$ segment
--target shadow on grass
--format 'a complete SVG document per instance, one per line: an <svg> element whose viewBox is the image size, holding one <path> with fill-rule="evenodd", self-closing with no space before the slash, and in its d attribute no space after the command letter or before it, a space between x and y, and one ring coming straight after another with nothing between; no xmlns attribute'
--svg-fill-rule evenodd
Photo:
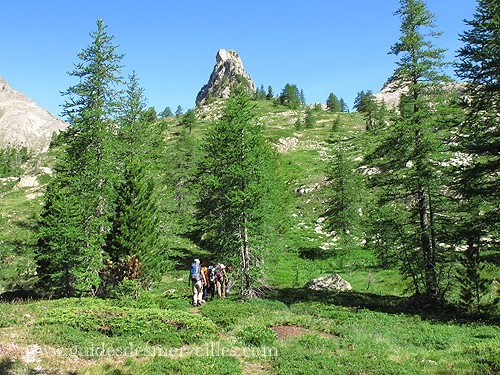
<svg viewBox="0 0 500 375"><path fill-rule="evenodd" d="M12 373L11 371L13 367L14 361L7 357L5 357L0 360L0 375L9 375Z"/></svg>
<svg viewBox="0 0 500 375"><path fill-rule="evenodd" d="M424 319L432 320L440 322L460 321L462 322L477 321L478 317L466 316L462 315L456 306L447 303L431 297L421 296L402 297L390 295L381 295L377 294L356 292L316 291L305 288L285 288L271 291L264 298L278 300L288 305L303 302L317 302L349 308L354 312L360 309L367 309L384 313L395 314L417 315ZM484 323L488 321L497 325L500 320L499 316L480 316Z"/></svg>

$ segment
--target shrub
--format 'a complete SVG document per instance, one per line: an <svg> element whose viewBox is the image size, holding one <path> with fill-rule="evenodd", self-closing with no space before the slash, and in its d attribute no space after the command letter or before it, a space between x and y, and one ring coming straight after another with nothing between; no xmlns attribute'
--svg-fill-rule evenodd
<svg viewBox="0 0 500 375"><path fill-rule="evenodd" d="M277 340L277 334L271 329L267 327L260 327L248 326L239 332L238 335L244 344L250 346L261 347L266 345L270 345Z"/></svg>
<svg viewBox="0 0 500 375"><path fill-rule="evenodd" d="M216 300L203 307L201 311L202 315L209 318L216 324L222 327L226 328L234 324L242 317L247 317L260 311L261 309L257 307L253 307L249 304L240 302L233 302L226 300L222 301L220 300Z"/></svg>
<svg viewBox="0 0 500 375"><path fill-rule="evenodd" d="M299 341L297 345L283 348L280 352L280 355L272 358L273 369L280 374L326 375L339 374L357 374L388 375L392 374L403 375L403 374L414 375L421 374L422 370L415 370L410 363L393 362L384 358L369 358L353 354L348 356L339 355L335 352L328 349L311 351L310 349L301 347Z"/></svg>
<svg viewBox="0 0 500 375"><path fill-rule="evenodd" d="M476 357L476 362L480 363L484 368L485 370L490 369L496 372L500 372L500 339L491 339L484 341L475 343L472 345L466 348L466 353L463 354L467 355L469 353L473 353Z"/></svg>
<svg viewBox="0 0 500 375"><path fill-rule="evenodd" d="M209 320L201 316L183 311L175 310L163 310L155 308L137 310L124 308L107 308L98 309L75 308L55 309L49 312L49 316L37 323L42 324L66 324L82 331L99 332L108 336L135 336L144 342L174 346L180 346L197 342L202 339L209 339L215 337L217 330L216 326Z"/></svg>
<svg viewBox="0 0 500 375"><path fill-rule="evenodd" d="M145 365L142 374L145 375L156 375L173 374L196 375L229 374L233 375L242 374L242 371L239 359L231 356L209 357L192 355L184 358L155 357Z"/></svg>

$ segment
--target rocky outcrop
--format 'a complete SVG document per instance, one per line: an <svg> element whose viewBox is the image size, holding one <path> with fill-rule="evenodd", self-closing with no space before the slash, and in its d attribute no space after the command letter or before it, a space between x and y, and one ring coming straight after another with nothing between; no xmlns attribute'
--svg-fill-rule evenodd
<svg viewBox="0 0 500 375"><path fill-rule="evenodd" d="M408 91L408 86L402 84L392 77L388 82L385 83L381 91L374 95L376 101L380 103L385 102L386 107L388 110L397 109L399 105L400 99L402 94L406 94ZM453 82L442 83L442 86L445 91L454 92L458 93L460 95L463 91L466 83Z"/></svg>
<svg viewBox="0 0 500 375"><path fill-rule="evenodd" d="M307 288L314 290L334 290L345 291L353 289L350 283L344 280L337 274L332 275L327 277L322 277L315 279L310 280L306 285Z"/></svg>
<svg viewBox="0 0 500 375"><path fill-rule="evenodd" d="M408 86L401 86L398 82L394 80L389 80L391 81L386 82L380 92L374 95L377 102L381 103L384 102L388 111L398 107L401 95L408 92Z"/></svg>
<svg viewBox="0 0 500 375"><path fill-rule="evenodd" d="M222 49L218 51L216 58L216 64L208 82L200 91L197 96L196 101L197 106L202 105L219 98L227 98L230 96L232 88L236 85L242 85L249 94L253 94L255 91L255 85L250 76L245 71L241 60L237 52L231 50L227 51Z"/></svg>
<svg viewBox="0 0 500 375"><path fill-rule="evenodd" d="M0 76L0 148L8 146L17 148L25 146L30 150L34 152L43 152L47 150L54 132L58 133L63 130L67 129L68 124L61 120L56 118L48 111L40 107L32 100L19 91L13 90L5 80Z"/></svg>
<svg viewBox="0 0 500 375"><path fill-rule="evenodd" d="M326 111L328 108L326 104L319 102L309 105L308 107L312 109L316 109L318 108L323 111Z"/></svg>

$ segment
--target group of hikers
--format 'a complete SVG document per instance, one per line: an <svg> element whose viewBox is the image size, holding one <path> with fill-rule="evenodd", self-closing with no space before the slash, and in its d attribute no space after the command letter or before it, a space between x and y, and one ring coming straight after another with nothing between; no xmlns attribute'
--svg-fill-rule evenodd
<svg viewBox="0 0 500 375"><path fill-rule="evenodd" d="M192 284L193 298L193 306L200 306L201 304L214 299L216 290L219 298L224 298L230 294L232 281L229 275L232 271L231 267L227 267L223 264L216 264L212 261L209 262L207 267L204 262L197 259L195 259L191 267L189 278L188 285Z"/></svg>

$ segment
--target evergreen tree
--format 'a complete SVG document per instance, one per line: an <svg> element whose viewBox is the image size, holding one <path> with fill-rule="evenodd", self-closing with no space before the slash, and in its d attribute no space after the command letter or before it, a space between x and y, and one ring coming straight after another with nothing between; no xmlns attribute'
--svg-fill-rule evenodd
<svg viewBox="0 0 500 375"><path fill-rule="evenodd" d="M127 87L125 91L125 95L122 101L118 117L118 121L121 127L129 127L133 124L139 121L146 106L146 99L144 96L144 89L139 84L139 80L135 71L129 76L129 80L127 83Z"/></svg>
<svg viewBox="0 0 500 375"><path fill-rule="evenodd" d="M300 94L298 89L296 85L294 85L286 84L280 95L279 100L280 100L280 104L288 107L291 109L295 109L299 108L300 103Z"/></svg>
<svg viewBox="0 0 500 375"><path fill-rule="evenodd" d="M326 102L328 110L334 112L340 112L341 110L340 103L337 97L332 93L331 92Z"/></svg>
<svg viewBox="0 0 500 375"><path fill-rule="evenodd" d="M315 117L313 109L312 109L308 107L306 110L306 114L304 122L305 128L310 129L314 128L314 127L316 123L316 117Z"/></svg>
<svg viewBox="0 0 500 375"><path fill-rule="evenodd" d="M112 44L114 37L108 34L102 20L97 20L97 31L91 33L92 43L78 54L80 61L69 75L78 78L79 83L69 88L64 94L68 98L65 103L63 113L70 125L67 134L68 147L56 171L65 182L66 194L71 195L71 202L75 202L82 211L83 218L80 230L85 234L85 254L81 257L87 261L87 272L92 275L97 275L100 262L105 233L108 223L107 219L110 209L110 176L113 170L113 148L109 145L115 141L116 124L114 120L120 107L118 85L123 82L120 76L122 55L116 53L117 46ZM89 289L96 287L99 282L98 277L89 277Z"/></svg>
<svg viewBox="0 0 500 375"><path fill-rule="evenodd" d="M171 111L170 107L166 107L163 111L158 114L159 117L161 118L165 118L173 116L172 109Z"/></svg>
<svg viewBox="0 0 500 375"><path fill-rule="evenodd" d="M498 117L500 110L500 73L498 68L500 64L500 40L499 36L500 4L495 0L478 0L473 20L465 21L469 28L460 38L465 45L458 52L459 61L456 65L457 75L467 81L462 106L465 110L466 117L460 132L458 151L468 157L468 162L460 164L457 170L459 176L456 191L463 197L464 213L461 225L462 237L466 244L467 248L463 255L462 265L464 265L462 289L462 300L469 311L481 310L481 297L484 292L484 282L479 275L484 263L484 253L490 251L498 252L500 212L499 176L500 168L500 121Z"/></svg>
<svg viewBox="0 0 500 375"><path fill-rule="evenodd" d="M183 126L183 128L188 128L189 130L189 134L193 133L192 132L192 130L196 125L196 116L194 110L191 109L186 112L179 124Z"/></svg>
<svg viewBox="0 0 500 375"><path fill-rule="evenodd" d="M161 270L162 258L159 254L158 243L158 218L156 201L154 195L154 182L152 178L146 179L145 171L136 157L126 160L123 181L116 186L115 213L113 217L111 230L106 236L106 245L105 250L113 262L117 262L121 259L125 259L133 255L137 256L142 266L145 278L156 279L161 275L157 271Z"/></svg>
<svg viewBox="0 0 500 375"><path fill-rule="evenodd" d="M339 102L340 112L348 112L349 110L347 105L343 99L344 98L340 98Z"/></svg>
<svg viewBox="0 0 500 375"><path fill-rule="evenodd" d="M267 101L268 100L272 100L274 97L273 90L272 92L272 87L270 86L268 86L268 92L266 96Z"/></svg>
<svg viewBox="0 0 500 375"><path fill-rule="evenodd" d="M167 165L164 182L165 202L165 209L168 214L168 223L165 223L163 231L168 233L168 235L180 235L184 233L192 233L195 225L194 218L196 207L197 196L195 187L196 183L196 175L198 166L202 153L197 139L192 135L188 133L184 129L176 140L169 149L169 156L167 160Z"/></svg>
<svg viewBox="0 0 500 375"><path fill-rule="evenodd" d="M181 106L182 105L178 105L177 110L176 108L175 116L179 116L183 114L183 110Z"/></svg>
<svg viewBox="0 0 500 375"><path fill-rule="evenodd" d="M263 126L256 121L248 97L242 88L238 88L227 102L223 115L208 132L204 147L205 156L199 168L200 198L198 205L198 217L200 228L206 241L212 244L215 255L219 257L226 256L235 261L239 258L241 280L240 291L242 295L251 296L255 293L255 279L262 267L255 268L261 262L264 255L264 245L272 236L270 232L278 221L269 219L279 211L276 206L283 191L277 192L276 158L272 149L267 143L263 135Z"/></svg>
<svg viewBox="0 0 500 375"><path fill-rule="evenodd" d="M135 154L143 150L147 131L144 119L144 113L146 106L146 99L144 95L144 90L139 84L138 78L134 70L133 75L129 75L129 80L120 108L120 112L118 116L119 131L118 129L119 139L123 142L116 144L117 148L116 152L120 161L131 153Z"/></svg>
<svg viewBox="0 0 500 375"><path fill-rule="evenodd" d="M141 116L141 120L147 123L152 123L156 122L158 118L157 115L156 111L154 107L151 107L146 110L142 112Z"/></svg>
<svg viewBox="0 0 500 375"><path fill-rule="evenodd" d="M261 85L259 93L259 100L263 100L266 99L266 95L264 87L264 85Z"/></svg>
<svg viewBox="0 0 500 375"><path fill-rule="evenodd" d="M83 229L85 226L84 213L76 196L68 193L60 179L53 179L50 183L45 194L45 203L40 216L37 235L38 239L35 259L37 266L38 282L42 288L58 295L68 297L76 295L80 296L84 292L94 291L100 280L97 270L101 265L99 252L87 246L87 236Z"/></svg>
<svg viewBox="0 0 500 375"><path fill-rule="evenodd" d="M354 107L357 111L365 116L366 126L366 130L375 130L378 126L382 126L386 116L387 116L387 112L385 108L385 102L383 105L379 106L374 97L371 90L369 90L365 93L364 91L359 92L356 98L354 103Z"/></svg>
<svg viewBox="0 0 500 375"><path fill-rule="evenodd" d="M442 296L443 290L439 277L448 260L444 251L440 246L440 229L445 228L445 223L438 220L443 218L437 216L440 206L444 207L446 198L440 193L445 190L442 184L447 182L437 180L438 163L444 156L437 151L444 151L444 145L438 134L443 131L440 117L446 117L446 110L443 104L445 97L440 83L449 79L439 71L446 65L444 61L444 50L436 48L427 38L440 36L433 31L435 16L428 11L422 0L401 0L401 6L396 13L401 19L401 35L399 41L391 48L391 53L401 57L395 75L398 79L398 87L407 86L409 92L401 98L406 107L400 107L401 113L393 118L391 126L382 129L378 136L380 141L378 147L366 156L367 165L378 169L379 173L372 176L371 182L379 188L379 207L391 208L397 211L394 228L401 230L405 233L394 246L399 246L403 268L411 267L415 290L430 295ZM378 236L389 235L380 232Z"/></svg>
<svg viewBox="0 0 500 375"><path fill-rule="evenodd" d="M304 126L301 116L301 114L299 113L295 122L294 126L296 130L303 130L303 124Z"/></svg>
<svg viewBox="0 0 500 375"><path fill-rule="evenodd" d="M339 240L336 252L342 258L351 251L360 238L361 219L359 211L361 207L363 188L361 175L355 171L357 165L352 154L352 147L345 144L341 141L335 141L331 161L328 166L327 171L328 179L330 183L327 188L327 193L329 200L326 206L326 224L325 228L329 231L334 231Z"/></svg>

